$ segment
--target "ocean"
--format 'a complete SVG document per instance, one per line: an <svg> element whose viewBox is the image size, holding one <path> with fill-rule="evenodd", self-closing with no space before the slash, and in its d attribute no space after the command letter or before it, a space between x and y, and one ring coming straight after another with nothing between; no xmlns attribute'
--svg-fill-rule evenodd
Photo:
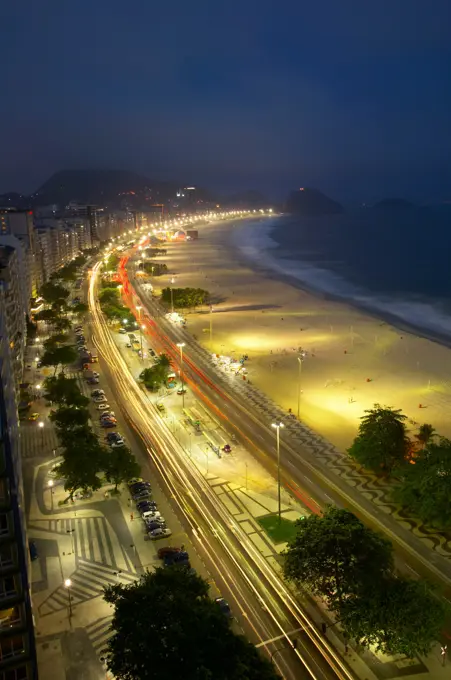
<svg viewBox="0 0 451 680"><path fill-rule="evenodd" d="M308 218L290 215L244 223L234 231L234 244L244 256L272 276L279 276L304 289L348 302L395 324L447 344L451 344L451 206L436 208L417 208L412 206L392 210L369 208L363 208L343 214Z"/></svg>

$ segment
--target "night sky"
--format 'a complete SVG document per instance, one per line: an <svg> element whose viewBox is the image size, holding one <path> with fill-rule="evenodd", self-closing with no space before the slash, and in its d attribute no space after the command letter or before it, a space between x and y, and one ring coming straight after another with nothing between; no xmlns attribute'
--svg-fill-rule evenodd
<svg viewBox="0 0 451 680"><path fill-rule="evenodd" d="M190 1L44 0L5 0L0 11L1 34L0 191L32 192L55 170L66 168L108 167L134 170L159 179L171 179L225 189L258 188L275 197L302 185L316 186L340 200L370 200L392 195L421 200L451 199L451 0L292 0Z"/></svg>

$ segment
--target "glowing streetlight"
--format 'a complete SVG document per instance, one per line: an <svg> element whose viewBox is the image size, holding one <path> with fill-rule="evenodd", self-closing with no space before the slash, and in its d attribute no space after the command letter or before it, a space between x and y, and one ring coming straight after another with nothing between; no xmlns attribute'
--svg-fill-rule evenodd
<svg viewBox="0 0 451 680"><path fill-rule="evenodd" d="M277 460L277 470L278 492L278 510L279 524L281 521L281 491L280 468L280 435L279 437L280 428L284 427L283 423L272 423L272 427L276 429L276 438Z"/></svg>
<svg viewBox="0 0 451 680"><path fill-rule="evenodd" d="M171 312L174 313L174 309L173 294L173 286L175 282L175 278L173 276L171 279Z"/></svg>
<svg viewBox="0 0 451 680"><path fill-rule="evenodd" d="M185 345L184 341L180 343L177 343L178 348L179 346L180 352L180 376L181 380L182 400L182 409L184 409L184 395L185 391L184 387L183 368L183 348Z"/></svg>
<svg viewBox="0 0 451 680"><path fill-rule="evenodd" d="M70 578L66 578L64 582L64 585L68 592L69 612L69 618L73 617L72 616L72 605L71 590L72 582Z"/></svg>
<svg viewBox="0 0 451 680"><path fill-rule="evenodd" d="M54 480L50 479L48 482L48 488L50 489L51 497L51 509L53 512L53 492Z"/></svg>
<svg viewBox="0 0 451 680"><path fill-rule="evenodd" d="M41 420L38 424L38 426L41 432L41 434L42 446L44 443L44 429L45 423L42 421Z"/></svg>

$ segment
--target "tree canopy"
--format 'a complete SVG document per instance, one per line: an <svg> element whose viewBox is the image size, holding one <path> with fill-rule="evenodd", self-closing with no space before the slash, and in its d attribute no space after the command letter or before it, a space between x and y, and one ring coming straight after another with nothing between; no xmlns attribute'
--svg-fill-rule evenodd
<svg viewBox="0 0 451 680"><path fill-rule="evenodd" d="M42 286L40 290L40 296L44 299L46 303L51 304L59 300L68 298L70 293L66 288L58 284L49 281Z"/></svg>
<svg viewBox="0 0 451 680"><path fill-rule="evenodd" d="M200 288L172 288L172 295L170 286L161 290L161 300L166 304L172 304L172 298L173 300L174 307L181 308L193 308L207 304L210 302L210 295L208 291Z"/></svg>
<svg viewBox="0 0 451 680"><path fill-rule="evenodd" d="M214 679L219 680L274 680L278 678L270 662L261 657L255 647L244 638L233 633L226 618L219 608L208 596L208 584L200 577L184 568L172 567L144 573L136 583L125 585L120 584L104 587L104 599L114 606L112 628L114 632L107 644L106 660L108 668L114 676L126 680L165 680L182 677L186 680Z"/></svg>
<svg viewBox="0 0 451 680"><path fill-rule="evenodd" d="M151 263L147 262L142 263L142 268L147 273L153 276L160 276L168 272L168 268L166 264L158 262L153 262Z"/></svg>
<svg viewBox="0 0 451 680"><path fill-rule="evenodd" d="M115 489L116 491L119 484L134 477L139 477L141 469L131 451L126 447L117 447L112 449L110 453L106 456L104 470L107 481L115 484Z"/></svg>
<svg viewBox="0 0 451 680"><path fill-rule="evenodd" d="M68 378L63 374L58 374L60 375L46 378L44 382L45 394L46 399L60 405L83 407L89 405L89 398L82 395L75 378Z"/></svg>
<svg viewBox="0 0 451 680"><path fill-rule="evenodd" d="M297 522L297 532L285 555L284 568L285 576L290 580L308 587L311 592L324 598L330 607L334 607L349 594L361 591L381 573L388 573L393 567L391 544L381 536L367 528L352 512L329 505L322 516L311 515Z"/></svg>
<svg viewBox="0 0 451 680"><path fill-rule="evenodd" d="M63 371L65 366L73 363L77 360L78 354L74 347L68 345L64 346L55 347L51 349L47 349L41 357L41 362L43 366L50 366L55 368L55 374L59 365L61 365Z"/></svg>
<svg viewBox="0 0 451 680"><path fill-rule="evenodd" d="M409 442L405 424L406 416L401 411L375 404L374 408L365 411L365 415L361 418L358 435L348 451L349 455L365 467L377 472L384 472L390 474L395 468L405 464L409 448Z"/></svg>
<svg viewBox="0 0 451 680"><path fill-rule="evenodd" d="M418 452L410 465L406 465L399 477L400 481L394 490L394 497L396 501L420 518L427 525L448 530L451 526L451 441L443 437L438 442L430 441L422 450Z"/></svg>
<svg viewBox="0 0 451 680"><path fill-rule="evenodd" d="M87 445L86 441L78 441L78 438L72 433L70 440L63 443L65 447L63 455L63 460L58 469L58 476L64 479L64 489L69 492L69 498L72 499L75 492L80 489L84 491L94 491L100 488L102 483L99 474L104 465L104 459L108 454L100 445L95 437L95 441L91 441L91 445Z"/></svg>
<svg viewBox="0 0 451 680"><path fill-rule="evenodd" d="M363 525L352 513L328 506L322 516L311 516L297 522L297 533L284 555L284 575L299 587L305 586L314 594L322 598L335 615L336 621L350 638L355 638L362 646L374 645L387 654L403 653L410 656L427 653L438 639L447 613L442 602L434 595L428 583L422 580L414 581L395 575L391 544L383 538Z"/></svg>
<svg viewBox="0 0 451 680"><path fill-rule="evenodd" d="M55 322L58 318L58 313L53 309L43 309L35 314L34 317L35 321L43 321L51 323Z"/></svg>
<svg viewBox="0 0 451 680"><path fill-rule="evenodd" d="M54 423L58 430L71 431L75 430L88 424L90 415L88 410L85 408L80 408L73 406L65 406L57 409L57 410L50 413L49 417Z"/></svg>
<svg viewBox="0 0 451 680"><path fill-rule="evenodd" d="M149 390L156 390L164 384L166 383L171 367L171 361L169 356L163 353L158 357L153 366L144 369L140 374L139 378Z"/></svg>

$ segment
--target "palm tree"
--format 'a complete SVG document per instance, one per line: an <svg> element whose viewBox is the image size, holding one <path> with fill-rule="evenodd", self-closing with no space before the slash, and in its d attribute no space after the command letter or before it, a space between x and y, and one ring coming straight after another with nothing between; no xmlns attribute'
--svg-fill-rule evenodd
<svg viewBox="0 0 451 680"><path fill-rule="evenodd" d="M429 442L436 436L436 432L434 427L430 424L427 423L420 426L418 433L415 437L421 444L423 450Z"/></svg>
<svg viewBox="0 0 451 680"><path fill-rule="evenodd" d="M163 353L161 353L157 359L154 364L154 366L158 366L162 368L163 369L167 369L171 368L172 364L172 360L171 359L167 354Z"/></svg>

